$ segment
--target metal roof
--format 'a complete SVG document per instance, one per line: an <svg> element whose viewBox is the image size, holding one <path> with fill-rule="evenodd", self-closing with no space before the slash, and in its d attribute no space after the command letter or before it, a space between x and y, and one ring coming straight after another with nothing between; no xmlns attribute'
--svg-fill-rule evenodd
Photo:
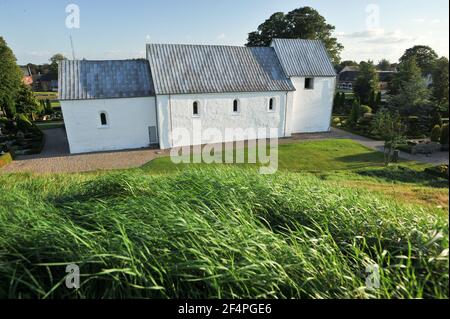
<svg viewBox="0 0 450 319"><path fill-rule="evenodd" d="M117 60L101 61L75 60L66 60L59 63L59 100L66 100L104 99L111 98L126 98L150 96L154 95L153 85L147 60Z"/></svg>
<svg viewBox="0 0 450 319"><path fill-rule="evenodd" d="M287 76L291 77L300 76L325 77L333 77L337 75L332 64L331 60L323 43L319 40L289 39L273 39L271 46L274 47L282 65L283 69Z"/></svg>
<svg viewBox="0 0 450 319"><path fill-rule="evenodd" d="M284 73L280 63L273 48L265 47L251 48L247 47L227 46L193 45L161 44L147 44L147 53L156 94L179 94L202 93L245 92L274 91L290 91L295 90L291 82Z"/></svg>

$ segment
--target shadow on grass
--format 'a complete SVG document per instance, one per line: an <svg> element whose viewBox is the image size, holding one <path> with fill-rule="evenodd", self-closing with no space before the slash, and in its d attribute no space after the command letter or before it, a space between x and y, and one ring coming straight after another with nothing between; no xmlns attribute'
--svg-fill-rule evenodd
<svg viewBox="0 0 450 319"><path fill-rule="evenodd" d="M372 152L359 154L337 157L336 156L335 160L347 164L348 168L353 169L363 168L368 167L379 167L383 166L384 161L384 157L382 153L375 151Z"/></svg>
<svg viewBox="0 0 450 319"><path fill-rule="evenodd" d="M398 166L393 166L380 169L373 169L361 170L357 171L358 175L377 178L381 179L385 181L393 182L408 183L418 184L424 186L438 188L449 188L448 180L430 175L424 172L417 171L406 167Z"/></svg>

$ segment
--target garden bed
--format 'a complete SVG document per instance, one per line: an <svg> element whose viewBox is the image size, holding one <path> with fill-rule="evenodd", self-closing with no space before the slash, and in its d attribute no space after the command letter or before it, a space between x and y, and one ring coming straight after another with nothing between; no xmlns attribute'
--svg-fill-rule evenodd
<svg viewBox="0 0 450 319"><path fill-rule="evenodd" d="M0 151L6 152L10 152L15 155L27 155L38 154L42 151L45 141L45 136L39 127L32 123L24 116L18 116L15 120L1 119L0 124L2 134L0 137Z"/></svg>

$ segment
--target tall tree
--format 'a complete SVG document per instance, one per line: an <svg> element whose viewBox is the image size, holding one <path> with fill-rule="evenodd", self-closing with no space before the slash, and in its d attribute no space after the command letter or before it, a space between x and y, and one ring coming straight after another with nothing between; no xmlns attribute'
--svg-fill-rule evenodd
<svg viewBox="0 0 450 319"><path fill-rule="evenodd" d="M381 59L377 66L378 70L383 71L388 71L392 70L392 66L389 60L385 59Z"/></svg>
<svg viewBox="0 0 450 319"><path fill-rule="evenodd" d="M372 60L367 62L361 62L360 67L360 71L355 83L353 90L356 95L360 100L362 104L368 104L370 97L373 92L377 92L379 89L379 79L377 71Z"/></svg>
<svg viewBox="0 0 450 319"><path fill-rule="evenodd" d="M67 59L62 54L58 53L51 57L49 61L51 62L49 67L49 71L51 75L52 79L56 80L57 78L58 80L58 64L61 60L62 61Z"/></svg>
<svg viewBox="0 0 450 319"><path fill-rule="evenodd" d="M417 65L414 58L406 61L400 65L400 70L395 76L392 82L392 86L391 95L388 102L390 107L395 109L406 115L425 113L429 112L429 104L430 92L424 79L422 78L420 69Z"/></svg>
<svg viewBox="0 0 450 319"><path fill-rule="evenodd" d="M445 57L441 57L436 63L433 72L433 82L432 91L434 100L440 105L449 104L449 60Z"/></svg>
<svg viewBox="0 0 450 319"><path fill-rule="evenodd" d="M12 51L8 46L5 40L0 36L0 106L4 113L6 114L10 113L8 109L12 107L16 92L20 86L22 79L22 73L16 62L16 59Z"/></svg>
<svg viewBox="0 0 450 319"><path fill-rule="evenodd" d="M398 73L395 74L389 86L390 90L390 95L398 95L401 88L404 83L413 82L419 82L423 81L421 74L421 70L418 65L415 58L411 58L400 64L399 67Z"/></svg>
<svg viewBox="0 0 450 319"><path fill-rule="evenodd" d="M434 68L435 63L438 58L437 54L431 47L422 45L418 45L411 48L407 49L403 55L400 59L401 64L413 58L415 59L418 66L421 70L423 76L424 75L431 74Z"/></svg>
<svg viewBox="0 0 450 319"><path fill-rule="evenodd" d="M324 17L319 14L316 10L310 7L302 7L285 14L282 12L278 12L269 17L265 22L258 26L257 31L249 33L247 46L268 46L273 38L306 39L318 39L323 41L334 64L339 64L340 60L340 54L343 49L343 45L338 42L337 38L333 37L334 26L327 23Z"/></svg>

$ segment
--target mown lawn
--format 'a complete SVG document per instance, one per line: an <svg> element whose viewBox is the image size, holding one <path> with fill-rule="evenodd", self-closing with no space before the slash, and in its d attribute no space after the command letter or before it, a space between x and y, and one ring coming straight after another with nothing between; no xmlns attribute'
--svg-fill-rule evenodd
<svg viewBox="0 0 450 319"><path fill-rule="evenodd" d="M448 201L442 199L448 193L448 182L422 173L425 165L408 162L387 168L382 167L382 155L349 140L328 140L279 145L280 171L273 175L259 175L256 165L175 165L167 158L160 158L140 168L120 171L77 174L43 175L21 174L0 175L0 298L449 298L448 230ZM74 263L79 265L82 276L80 290L65 289L65 265ZM367 266L379 265L380 286L374 289L366 285Z"/></svg>
<svg viewBox="0 0 450 319"><path fill-rule="evenodd" d="M372 150L362 145L351 140L341 139L331 139L327 140L298 142L279 145L278 154L278 166L281 170L285 170L293 172L305 171L316 172L334 170L343 170L363 168L368 166L375 167L379 167L383 165L383 154ZM143 167L147 171L157 173L167 173L184 169L189 166L197 167L203 164L174 164L170 157L163 157L150 162ZM234 151L236 157L236 152L243 153L247 162L249 150L246 148L243 150ZM222 161L225 155L222 151L220 158ZM256 166L251 164L243 164L246 166ZM251 149L256 153L257 149Z"/></svg>

